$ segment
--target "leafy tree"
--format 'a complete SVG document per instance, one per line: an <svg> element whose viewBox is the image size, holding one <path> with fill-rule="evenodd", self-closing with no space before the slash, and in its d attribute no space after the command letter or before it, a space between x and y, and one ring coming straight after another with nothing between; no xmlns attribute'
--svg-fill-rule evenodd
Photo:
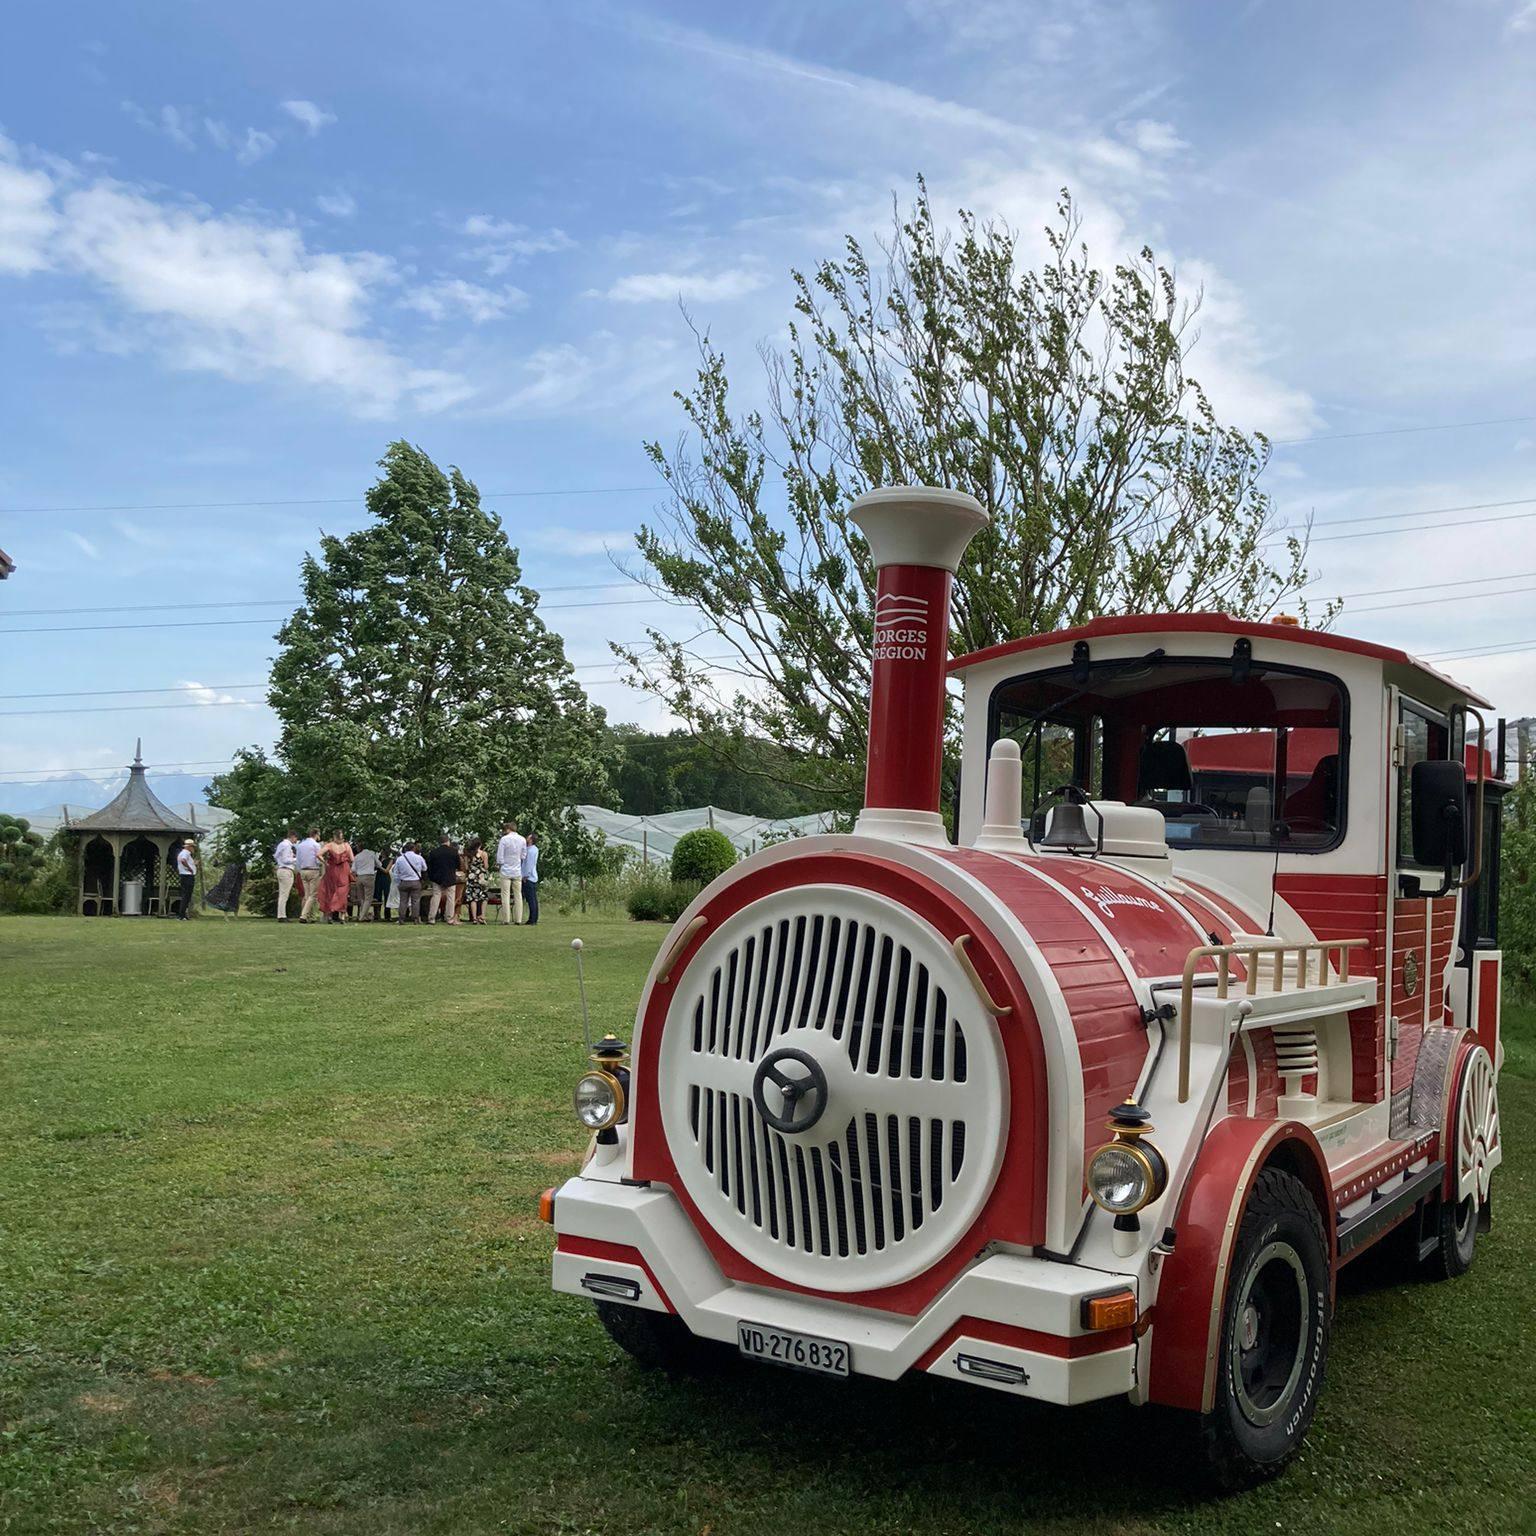
<svg viewBox="0 0 1536 1536"><path fill-rule="evenodd" d="M32 829L27 819L0 812L0 905L11 909L20 904L23 895L45 873L44 838Z"/></svg>
<svg viewBox="0 0 1536 1536"><path fill-rule="evenodd" d="M650 648L614 647L635 676L692 728L718 742L758 736L782 744L795 761L782 776L851 801L863 783L873 580L866 543L846 519L849 502L872 486L923 484L967 490L989 510L992 527L974 541L956 586L954 644L958 653L1118 611L1215 609L1260 617L1306 585L1305 538L1280 532L1258 483L1269 456L1268 440L1222 425L1186 365L1199 298L1186 303L1150 249L1106 273L1090 262L1071 197L1063 192L1042 265L1029 268L1010 229L961 213L954 240L939 229L922 182L911 214L897 222L880 272L852 238L842 258L792 276L797 294L785 349L765 348L766 407L736 410L724 357L703 335L696 385L679 398L687 427L675 449L646 445L671 495L660 521L637 535L652 588L702 613L711 649L729 648L731 685L697 661L691 646L652 632Z"/></svg>
<svg viewBox="0 0 1536 1536"><path fill-rule="evenodd" d="M775 743L751 737L721 742L680 728L664 734L646 732L636 725L623 724L613 727L612 736L619 757L612 778L621 809L633 815L651 815L708 805L744 814L768 818L788 818L827 808L824 797L810 794L784 781L793 777L794 760Z"/></svg>
<svg viewBox="0 0 1536 1536"><path fill-rule="evenodd" d="M396 441L381 461L383 476L366 494L370 525L346 536L322 536L318 556L306 556L301 568L302 604L282 628L267 698L282 723L274 761L252 749L213 784L209 799L238 813L229 842L265 853L286 823L341 827L371 845L408 836L435 841L440 832L493 838L508 815L538 831L551 875L558 875L563 855L581 859L587 852L570 804L608 800L608 744L602 711L592 705L572 673L559 636L546 627L498 517L480 507L478 489L455 467L444 473L420 448Z"/></svg>
<svg viewBox="0 0 1536 1536"><path fill-rule="evenodd" d="M1510 990L1526 997L1536 996L1536 773L1526 772L1505 801L1500 878L1500 940L1505 953L1505 984Z"/></svg>
<svg viewBox="0 0 1536 1536"><path fill-rule="evenodd" d="M715 828L703 827L684 833L674 846L670 863L670 876L674 883L694 882L704 885L732 867L737 861L737 850L726 835Z"/></svg>

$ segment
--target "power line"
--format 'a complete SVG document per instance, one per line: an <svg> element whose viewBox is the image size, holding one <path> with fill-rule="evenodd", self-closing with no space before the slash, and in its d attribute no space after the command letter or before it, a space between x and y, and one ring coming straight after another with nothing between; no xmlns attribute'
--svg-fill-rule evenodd
<svg viewBox="0 0 1536 1536"><path fill-rule="evenodd" d="M77 625L0 628L0 635L12 634L87 633L107 631L176 629L192 627L217 627L269 625L273 622L270 618L203 620L187 621L169 620L156 623L138 624ZM543 605L536 610L537 614L575 609L654 605L672 601L666 598L649 597L622 601L601 601Z"/></svg>
<svg viewBox="0 0 1536 1536"><path fill-rule="evenodd" d="M128 772L128 766L112 767L97 764L83 767L69 768L16 768L0 771L0 777L8 777L16 775L29 776L40 774L74 774L97 775L108 773ZM204 768L224 766L233 759L233 753L229 757L211 760L186 761L146 766L153 772L159 773L178 768Z"/></svg>
<svg viewBox="0 0 1536 1536"><path fill-rule="evenodd" d="M38 515L51 514L65 515L162 511L203 511L361 504L363 498L357 495L343 497L272 500L154 504L124 504L53 507L24 507L0 508L0 516ZM647 486L574 488L480 493L481 500L527 499L653 493L661 488L653 484Z"/></svg>
<svg viewBox="0 0 1536 1536"><path fill-rule="evenodd" d="M1475 519L1462 519L1425 523L1402 529L1394 528L1375 529L1309 538L1312 544L1370 537L1384 536L1396 533L1413 533L1447 527L1462 528L1518 520L1527 520L1536 516L1536 510ZM1332 524L1322 524L1317 526L1328 527Z"/></svg>
<svg viewBox="0 0 1536 1536"><path fill-rule="evenodd" d="M1379 429L1348 433L1324 434L1285 440L1272 440L1272 447L1292 447L1324 442L1427 433L1435 433L1532 422L1536 420L1536 416L1517 416L1513 417L1433 425L1425 425L1392 429Z"/></svg>
<svg viewBox="0 0 1536 1536"><path fill-rule="evenodd" d="M108 690L84 690L69 692L48 692L10 695L0 695L0 702L39 699L119 696L185 692L193 687L206 689L216 692L250 688L262 688L267 686L267 680L245 684L229 685L180 684L173 687L116 689Z"/></svg>
<svg viewBox="0 0 1536 1536"><path fill-rule="evenodd" d="M1371 522L1395 521L1399 519L1433 516L1468 511L1496 510L1510 507L1536 504L1536 497L1493 502L1439 507L1410 512L1399 512L1332 519L1313 525L1325 528Z"/></svg>
<svg viewBox="0 0 1536 1536"><path fill-rule="evenodd" d="M1350 610L1355 615L1457 602L1466 602L1473 598L1480 601L1536 591L1536 586L1529 585L1498 592L1483 592L1474 594L1460 593L1445 597L1430 598L1383 605L1374 605Z"/></svg>
<svg viewBox="0 0 1536 1536"><path fill-rule="evenodd" d="M272 607L295 608L301 600L292 596L277 599L182 603L172 599L152 604L5 610L0 617L38 616L130 612L159 612L171 608L178 610L211 610L250 607ZM562 585L531 588L538 596L551 592L580 592L630 589L638 583L631 581Z"/></svg>
<svg viewBox="0 0 1536 1536"><path fill-rule="evenodd" d="M1437 580L1434 585L1438 588L1479 585L1497 581L1536 578L1536 571L1478 578L1469 578L1450 582ZM1410 586L1388 589L1376 589L1340 595L1341 600L1350 600L1361 597L1384 595L1394 595L1405 592L1418 592L1425 588L1421 582ZM1314 581L1307 585L1320 585L1321 581Z"/></svg>

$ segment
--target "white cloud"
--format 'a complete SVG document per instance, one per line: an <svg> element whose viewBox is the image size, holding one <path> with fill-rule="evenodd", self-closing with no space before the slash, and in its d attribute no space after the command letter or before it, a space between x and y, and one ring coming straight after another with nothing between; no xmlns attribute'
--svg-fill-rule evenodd
<svg viewBox="0 0 1536 1536"><path fill-rule="evenodd" d="M254 128L247 128L243 137L239 142L235 150L236 159L242 165L252 165L276 149L277 141L273 136Z"/></svg>
<svg viewBox="0 0 1536 1536"><path fill-rule="evenodd" d="M505 221L484 213L468 216L461 227L463 233L477 242L467 253L470 258L483 264L488 275L499 276L515 263L539 254L553 253L571 248L575 242L561 229L534 230L526 225Z"/></svg>
<svg viewBox="0 0 1536 1536"><path fill-rule="evenodd" d="M306 99L285 100L281 104L283 110L304 127L311 137L317 135L321 130L337 121L336 116Z"/></svg>
<svg viewBox="0 0 1536 1536"><path fill-rule="evenodd" d="M224 215L107 178L59 180L19 165L8 142L0 140L0 270L24 274L52 268L84 279L112 301L119 318L132 322L133 343L156 351L174 367L219 374L245 383L258 374L283 378L335 394L359 414L378 416L407 406L430 412L466 400L473 391L461 377L445 371L415 366L369 329L370 311L400 280L391 260L373 252L342 254L311 250L294 227L264 223L256 215ZM453 295L465 311L513 304L511 293L488 296Z"/></svg>
<svg viewBox="0 0 1536 1536"><path fill-rule="evenodd" d="M66 535L84 555L93 560L99 559L99 550L95 543L77 532L66 530Z"/></svg>
<svg viewBox="0 0 1536 1536"><path fill-rule="evenodd" d="M332 217L343 219L353 217L357 211L357 204L354 198L344 190L331 193L318 194L315 199L317 207L324 213Z"/></svg>
<svg viewBox="0 0 1536 1536"><path fill-rule="evenodd" d="M1507 21L1507 30L1514 34L1536 31L1536 0L1522 0Z"/></svg>
<svg viewBox="0 0 1536 1536"><path fill-rule="evenodd" d="M188 120L181 110L172 105L163 105L157 113L152 113L132 101L124 100L121 104L123 111L145 130L163 135L179 147L191 151L197 146L190 128Z"/></svg>
<svg viewBox="0 0 1536 1536"><path fill-rule="evenodd" d="M524 537L521 542L540 551L575 557L580 557L632 551L636 535L633 530L587 531L551 526Z"/></svg>
<svg viewBox="0 0 1536 1536"><path fill-rule="evenodd" d="M54 184L52 178L42 170L29 170L15 163L13 145L0 135L0 271L21 275L40 270L47 265L46 247L57 226L57 216L52 203Z"/></svg>
<svg viewBox="0 0 1536 1536"><path fill-rule="evenodd" d="M631 274L618 280L598 296L620 303L643 303L659 301L674 301L722 302L743 297L764 287L768 280L762 272L746 268L730 268L714 273L676 273L667 271Z"/></svg>
<svg viewBox="0 0 1536 1536"><path fill-rule="evenodd" d="M213 688L195 681L180 681L175 685L177 689L184 691L194 703L205 706L216 705L243 705L247 707L258 707L253 701L242 699L238 696L218 691Z"/></svg>
<svg viewBox="0 0 1536 1536"><path fill-rule="evenodd" d="M1155 157L1170 155L1188 147L1171 124L1157 119L1142 119L1122 126L1123 131L1137 150L1144 154Z"/></svg>
<svg viewBox="0 0 1536 1536"><path fill-rule="evenodd" d="M402 307L416 311L437 322L453 317L462 317L477 325L505 317L508 313L526 306L528 294L510 284L496 290L456 278L442 278L407 291L400 301Z"/></svg>

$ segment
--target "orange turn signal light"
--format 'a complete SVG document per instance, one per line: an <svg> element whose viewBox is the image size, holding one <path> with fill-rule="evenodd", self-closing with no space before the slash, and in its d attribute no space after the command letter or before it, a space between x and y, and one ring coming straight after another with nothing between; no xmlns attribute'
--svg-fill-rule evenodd
<svg viewBox="0 0 1536 1536"><path fill-rule="evenodd" d="M1086 1298L1082 1302L1082 1324L1086 1330L1096 1332L1134 1326L1137 1319L1136 1297L1133 1291L1128 1288Z"/></svg>
<svg viewBox="0 0 1536 1536"><path fill-rule="evenodd" d="M555 1187L550 1187L541 1192L538 1201L538 1214L541 1221L552 1224L554 1219Z"/></svg>

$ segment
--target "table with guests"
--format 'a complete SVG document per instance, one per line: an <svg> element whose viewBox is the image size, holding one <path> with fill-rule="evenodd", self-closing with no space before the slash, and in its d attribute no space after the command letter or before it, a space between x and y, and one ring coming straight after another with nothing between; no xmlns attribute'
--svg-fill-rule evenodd
<svg viewBox="0 0 1536 1536"><path fill-rule="evenodd" d="M286 923L297 883L300 902L298 923L392 922L402 925L461 925L461 911L468 925L484 926L494 880L499 882L500 923L532 926L538 923L539 848L536 835L507 820L492 856L481 837L469 837L461 848L446 831L430 849L413 840L375 849L365 846L356 850L339 827L322 838L318 827L303 834L290 827L272 850L277 882L276 917Z"/></svg>

